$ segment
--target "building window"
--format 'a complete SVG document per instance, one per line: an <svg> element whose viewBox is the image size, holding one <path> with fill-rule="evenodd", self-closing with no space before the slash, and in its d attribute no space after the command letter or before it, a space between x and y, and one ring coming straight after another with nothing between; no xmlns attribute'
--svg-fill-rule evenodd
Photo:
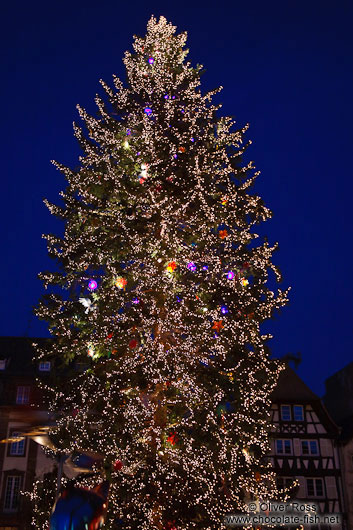
<svg viewBox="0 0 353 530"><path fill-rule="evenodd" d="M47 372L51 370L51 362L49 361L43 361L39 363L39 371L45 371Z"/></svg>
<svg viewBox="0 0 353 530"><path fill-rule="evenodd" d="M281 405L281 419L284 421L290 421L291 419L291 406L289 405Z"/></svg>
<svg viewBox="0 0 353 530"><path fill-rule="evenodd" d="M319 478L307 478L306 481L307 489L307 493L308 497L322 497L324 496L324 492L323 479Z"/></svg>
<svg viewBox="0 0 353 530"><path fill-rule="evenodd" d="M19 502L21 481L21 476L7 476L5 489L4 502L4 511L10 512L14 512L18 510L19 506Z"/></svg>
<svg viewBox="0 0 353 530"><path fill-rule="evenodd" d="M75 368L78 372L82 373L89 369L90 367L91 366L87 363L78 362L75 364Z"/></svg>
<svg viewBox="0 0 353 530"><path fill-rule="evenodd" d="M282 440L284 439L277 439L276 442L276 453L278 454L282 454L291 455L292 453L292 443L290 439Z"/></svg>
<svg viewBox="0 0 353 530"><path fill-rule="evenodd" d="M293 408L293 417L295 421L303 421L304 419L304 410L302 405L294 405Z"/></svg>
<svg viewBox="0 0 353 530"><path fill-rule="evenodd" d="M29 402L30 391L30 387L28 386L18 386L17 389L16 403L19 404L28 404Z"/></svg>
<svg viewBox="0 0 353 530"><path fill-rule="evenodd" d="M10 443L10 447L9 454L11 456L24 456L25 452L25 439L23 438L22 440L15 442ZM11 434L11 438L16 438L17 436L21 436L21 433L17 432L12 432Z"/></svg>
<svg viewBox="0 0 353 530"><path fill-rule="evenodd" d="M289 477L277 477L277 484L278 488L283 490L284 489L289 488L292 486L293 482L293 478Z"/></svg>
<svg viewBox="0 0 353 530"><path fill-rule="evenodd" d="M6 368L6 359L0 359L0 370L5 370Z"/></svg>
<svg viewBox="0 0 353 530"><path fill-rule="evenodd" d="M302 455L308 455L312 456L319 455L319 449L317 440L302 440L301 443Z"/></svg>

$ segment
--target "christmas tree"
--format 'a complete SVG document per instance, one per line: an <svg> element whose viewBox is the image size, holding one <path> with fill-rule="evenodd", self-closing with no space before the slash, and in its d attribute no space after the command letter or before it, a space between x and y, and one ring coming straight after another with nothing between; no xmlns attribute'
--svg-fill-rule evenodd
<svg viewBox="0 0 353 530"><path fill-rule="evenodd" d="M249 499L274 499L277 494L275 477L265 457L269 449L269 422L270 396L282 366L270 357L266 341L272 336L261 334L260 325L287 302L287 292L270 290L271 270L280 282L280 273L270 260L276 247L259 238L252 228L272 215L259 196L249 193L257 175L251 163L242 163L242 155L249 144L242 141L247 127L235 131L233 118L218 116L219 107L211 102L220 89L203 94L200 89L201 66L193 67L187 61L186 36L163 18L150 18L145 38L134 37L133 53L126 52L127 86L114 77L114 90L102 82L106 97L96 97L98 112L96 118L78 107L86 132L75 124L73 129L83 151L76 171L55 163L68 179L63 208L47 203L51 212L65 220L65 237L47 236L50 254L60 262L60 272L40 274L46 286L53 290L41 300L37 314L48 322L54 339L49 359L67 365L64 386L60 378L52 387L52 407L59 416L51 437L62 452L90 451L104 456L105 475L110 479L109 510L104 528L202 530L224 528L224 514L245 510ZM67 292L59 295L58 285Z"/></svg>

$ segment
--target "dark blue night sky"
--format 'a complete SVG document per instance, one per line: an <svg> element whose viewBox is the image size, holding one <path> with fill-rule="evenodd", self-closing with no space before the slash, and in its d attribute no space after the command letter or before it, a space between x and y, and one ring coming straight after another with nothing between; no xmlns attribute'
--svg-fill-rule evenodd
<svg viewBox="0 0 353 530"><path fill-rule="evenodd" d="M75 107L77 103L94 112L93 100L101 78L110 83L113 72L124 79L123 52L131 46L132 34L144 34L149 15L162 15L189 34L190 61L205 65L204 90L223 85L224 90L218 100L223 102L223 113L234 115L240 127L249 122L251 126L247 136L253 140L249 155L261 173L255 189L274 213L273 219L262 226L271 243L278 241L280 246L273 259L283 273L283 287L292 286L289 305L265 328L273 333L272 350L278 357L290 352L301 352L303 360L298 372L314 391L322 395L324 379L353 359L352 316L352 186L353 3L346 1L250 1L206 2L197 0L171 3L157 1L45 2L39 0L35 2L8 2L2 6L1 51L2 58L1 113L2 180L3 184L1 215L3 257L1 261L2 302L0 335L46 336L46 326L30 315L42 292L42 286L36 276L39 271L55 267L47 255L42 233L62 231L61 223L52 217L42 203L44 197L57 203L59 191L65 188L64 178L49 162L54 158L67 165L76 165L79 149L72 133L72 121L78 119Z"/></svg>

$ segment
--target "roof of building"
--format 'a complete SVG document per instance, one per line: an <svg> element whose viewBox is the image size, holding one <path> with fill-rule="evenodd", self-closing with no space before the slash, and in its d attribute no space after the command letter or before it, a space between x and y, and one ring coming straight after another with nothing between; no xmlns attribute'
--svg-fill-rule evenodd
<svg viewBox="0 0 353 530"><path fill-rule="evenodd" d="M286 369L281 372L278 383L272 394L272 399L275 401L293 401L297 402L320 401L320 399L304 382L288 364Z"/></svg>
<svg viewBox="0 0 353 530"><path fill-rule="evenodd" d="M299 404L311 404L323 424L326 428L328 432L338 435L340 429L330 415L322 401L302 380L296 372L287 364L286 368L281 372L277 386L273 392L271 398L273 402L277 402Z"/></svg>

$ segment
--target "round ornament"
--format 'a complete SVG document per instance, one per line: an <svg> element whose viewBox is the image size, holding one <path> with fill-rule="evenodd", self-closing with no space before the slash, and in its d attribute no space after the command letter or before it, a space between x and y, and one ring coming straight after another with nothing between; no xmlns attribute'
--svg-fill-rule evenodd
<svg viewBox="0 0 353 530"><path fill-rule="evenodd" d="M92 291L97 289L98 285L96 281L92 279L90 279L88 285L88 289Z"/></svg>
<svg viewBox="0 0 353 530"><path fill-rule="evenodd" d="M116 287L118 287L120 289L125 289L126 285L127 285L127 281L126 279L122 277L118 277L115 282Z"/></svg>
<svg viewBox="0 0 353 530"><path fill-rule="evenodd" d="M178 264L174 261L172 261L167 264L167 271L171 273L176 269L177 265Z"/></svg>
<svg viewBox="0 0 353 530"><path fill-rule="evenodd" d="M122 469L123 465L123 464L120 460L116 460L113 465L115 471L120 471Z"/></svg>
<svg viewBox="0 0 353 530"><path fill-rule="evenodd" d="M222 239L226 238L228 235L228 231L226 230L223 230L219 231L219 237Z"/></svg>

